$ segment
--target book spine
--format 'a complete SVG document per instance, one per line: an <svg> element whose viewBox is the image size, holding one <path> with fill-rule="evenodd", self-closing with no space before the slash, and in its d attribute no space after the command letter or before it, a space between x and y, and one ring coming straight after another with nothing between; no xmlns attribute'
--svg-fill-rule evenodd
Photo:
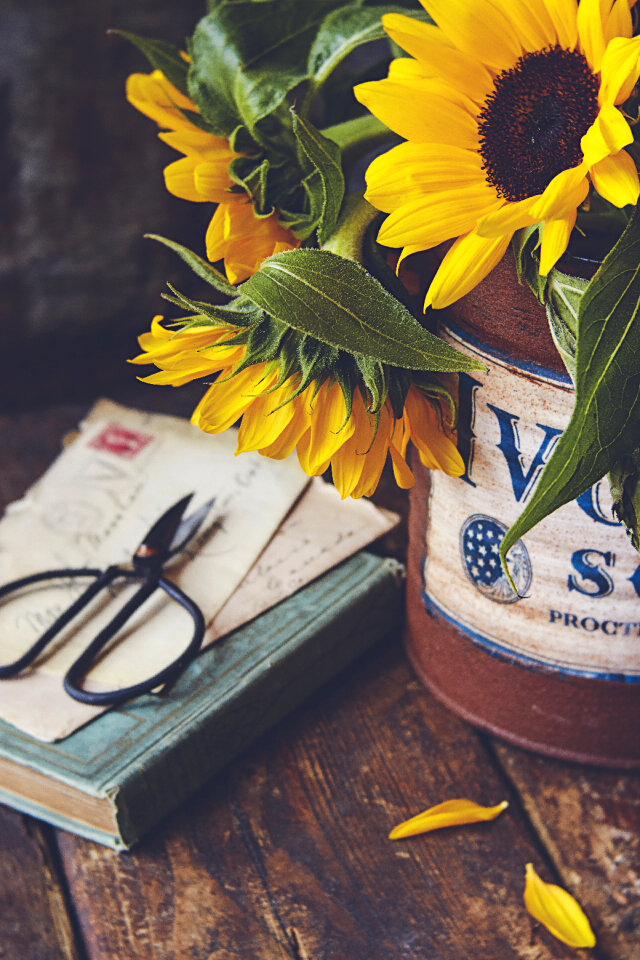
<svg viewBox="0 0 640 960"><path fill-rule="evenodd" d="M114 840L115 849L127 849L206 781L320 687L364 652L367 648L393 631L396 635L402 625L404 568L394 560L379 558L363 553L341 565L327 579L331 588L321 594L312 594L312 607L306 607L294 624L287 624L290 634L270 659L269 665L243 678L231 695L222 702L216 702L195 721L171 731L152 757L145 757L128 769L108 791L115 813L119 834ZM222 642L232 642L232 636Z"/></svg>

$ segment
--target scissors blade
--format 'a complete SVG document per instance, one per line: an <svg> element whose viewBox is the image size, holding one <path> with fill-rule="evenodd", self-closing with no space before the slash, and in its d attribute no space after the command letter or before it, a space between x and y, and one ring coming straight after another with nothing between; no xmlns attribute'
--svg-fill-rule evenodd
<svg viewBox="0 0 640 960"><path fill-rule="evenodd" d="M182 519L168 549L168 557L171 557L183 550L196 534L201 527L205 519L209 513L215 501L215 497L213 497L199 508L187 517Z"/></svg>
<svg viewBox="0 0 640 960"><path fill-rule="evenodd" d="M152 525L135 552L134 557L159 557L164 561L169 554L173 540L181 524L183 515L193 496L192 492L182 498L175 504L166 510Z"/></svg>

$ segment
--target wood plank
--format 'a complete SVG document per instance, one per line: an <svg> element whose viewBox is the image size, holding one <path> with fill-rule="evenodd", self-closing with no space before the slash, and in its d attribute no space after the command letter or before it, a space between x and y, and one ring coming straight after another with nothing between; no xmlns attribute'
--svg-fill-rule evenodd
<svg viewBox="0 0 640 960"><path fill-rule="evenodd" d="M78 960L80 954L77 947L73 927L67 911L64 892L50 845L50 831L6 808L0 806L0 957L4 960Z"/></svg>
<svg viewBox="0 0 640 960"><path fill-rule="evenodd" d="M564 885L578 898L589 917L604 955L611 960L631 960L640 956L640 775L612 772L585 766L572 765L531 755L519 749L495 742L496 752L515 788Z"/></svg>
<svg viewBox="0 0 640 960"><path fill-rule="evenodd" d="M475 733L432 700L412 677L397 644L375 650L367 663L360 663L281 725L182 808L131 855L119 855L64 833L59 835L60 848L90 957L164 958L207 957L211 960L280 960L388 960L392 958L539 960L566 957L566 949L530 920L521 902L525 862L545 859L517 805L495 822L436 833L395 844L385 838L390 828L410 814L445 798L464 795L492 804L505 796L505 781Z"/></svg>

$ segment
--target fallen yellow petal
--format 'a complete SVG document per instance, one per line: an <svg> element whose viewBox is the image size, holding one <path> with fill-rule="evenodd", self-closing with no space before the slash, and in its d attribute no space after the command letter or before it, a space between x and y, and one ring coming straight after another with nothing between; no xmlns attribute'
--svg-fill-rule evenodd
<svg viewBox="0 0 640 960"><path fill-rule="evenodd" d="M439 804L428 809L395 827L389 835L389 839L399 839L446 827L491 820L495 819L508 806L508 802L504 801L495 806L489 807L483 806L467 799L452 799Z"/></svg>
<svg viewBox="0 0 640 960"><path fill-rule="evenodd" d="M544 882L529 862L526 866L526 881L524 895L525 907L532 916L541 923L558 939L569 946L577 948L595 946L596 940L588 920L578 903L569 893L560 887Z"/></svg>

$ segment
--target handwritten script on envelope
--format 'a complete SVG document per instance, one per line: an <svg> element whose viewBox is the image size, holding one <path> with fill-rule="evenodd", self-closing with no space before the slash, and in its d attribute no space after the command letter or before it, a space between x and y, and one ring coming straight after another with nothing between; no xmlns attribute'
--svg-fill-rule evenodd
<svg viewBox="0 0 640 960"><path fill-rule="evenodd" d="M100 400L83 423L79 436L21 500L11 505L0 524L0 584L46 568L73 566L105 567L114 562L126 562L154 520L183 494L194 491L193 510L213 496L217 497L209 521L183 559L165 570L202 609L208 626L204 646L262 612L395 525L397 518L361 500L342 503L335 489L319 479L310 483L295 460L272 461L253 453L234 458L235 436L231 431L216 437L205 436L180 418L149 414ZM0 718L45 742L62 739L103 710L78 703L63 692L61 680L69 665L124 600L124 596L100 605L61 637L56 649L45 652L35 667L13 679L0 681ZM127 685L149 677L178 654L191 636L191 620L183 610L158 593L142 607L88 678L87 685L97 690ZM26 592L22 597L0 606L0 662L11 662L31 644L83 588L78 585L69 588L51 587Z"/></svg>

